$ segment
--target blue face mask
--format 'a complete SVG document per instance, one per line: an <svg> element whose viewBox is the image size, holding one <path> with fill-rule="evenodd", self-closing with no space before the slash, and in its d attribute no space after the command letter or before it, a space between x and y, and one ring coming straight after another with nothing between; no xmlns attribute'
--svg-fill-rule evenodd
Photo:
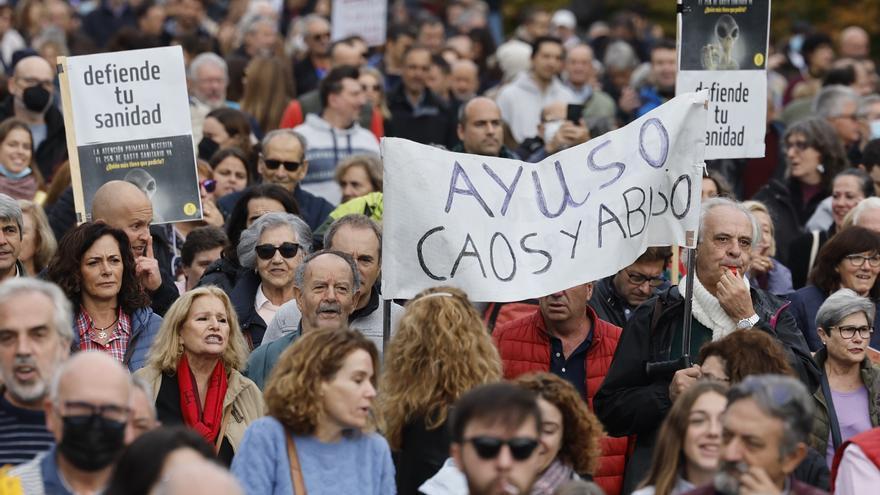
<svg viewBox="0 0 880 495"><path fill-rule="evenodd" d="M20 179L25 177L32 173L32 168L28 167L17 173L13 173L6 169L4 165L0 164L0 174L10 179Z"/></svg>
<svg viewBox="0 0 880 495"><path fill-rule="evenodd" d="M870 129L870 133L871 139L880 139L880 119L874 120L869 123Z"/></svg>

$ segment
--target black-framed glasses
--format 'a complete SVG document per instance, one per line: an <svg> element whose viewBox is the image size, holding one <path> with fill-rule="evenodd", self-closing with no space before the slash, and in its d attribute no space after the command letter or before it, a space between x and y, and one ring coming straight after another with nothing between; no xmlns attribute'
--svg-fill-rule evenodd
<svg viewBox="0 0 880 495"><path fill-rule="evenodd" d="M100 416L106 419L123 423L127 422L130 412L130 407L111 404L98 405L82 401L67 401L62 403L59 412L63 417L72 417L89 418L93 416Z"/></svg>
<svg viewBox="0 0 880 495"><path fill-rule="evenodd" d="M858 254L854 254L845 256L845 257L849 262L851 266L856 267L862 267L867 260L868 265L872 267L876 267L880 266L880 255L867 256Z"/></svg>
<svg viewBox="0 0 880 495"><path fill-rule="evenodd" d="M842 338L848 340L853 338L857 332L862 339L869 339L873 331L873 328L866 325L864 326L859 326L849 325L847 326L835 326L830 328L837 328Z"/></svg>
<svg viewBox="0 0 880 495"><path fill-rule="evenodd" d="M800 151L804 151L810 147L810 144L805 141L790 141L785 143L784 147L786 151L792 148L794 148Z"/></svg>
<svg viewBox="0 0 880 495"><path fill-rule="evenodd" d="M538 444L537 439L524 437L519 437L506 440L494 437L486 436L478 436L466 440L466 442L471 443L479 457L486 460L493 459L497 457L502 447L506 444L510 449L511 455L515 460L522 461L527 459L531 456Z"/></svg>
<svg viewBox="0 0 880 495"><path fill-rule="evenodd" d="M215 180L211 179L206 179L199 182L200 187L204 188L206 192L211 193L215 192L217 182Z"/></svg>
<svg viewBox="0 0 880 495"><path fill-rule="evenodd" d="M297 170L301 166L301 162L293 161L288 161L272 159L268 159L264 158L263 160L267 168L271 170L275 170L282 166L289 172L293 172Z"/></svg>
<svg viewBox="0 0 880 495"><path fill-rule="evenodd" d="M280 252L282 257L287 258L293 258L297 253L300 247L299 244L291 242L285 242L278 246L270 244L262 244L255 247L256 254L262 259L269 260L273 258L276 251Z"/></svg>
<svg viewBox="0 0 880 495"><path fill-rule="evenodd" d="M665 282L662 276L651 277L637 272L631 272L628 270L624 269L630 283L634 285L639 286L647 282L651 287L655 288L660 286Z"/></svg>

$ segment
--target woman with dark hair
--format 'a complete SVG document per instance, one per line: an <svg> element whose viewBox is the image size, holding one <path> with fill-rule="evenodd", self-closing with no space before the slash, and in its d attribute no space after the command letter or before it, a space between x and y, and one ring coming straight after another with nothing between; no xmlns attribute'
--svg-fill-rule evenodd
<svg viewBox="0 0 880 495"><path fill-rule="evenodd" d="M55 283L63 290L75 309L73 350L95 350L108 353L133 372L146 365L147 355L163 319L151 311L149 298L136 277L135 263L126 233L100 222L89 222L74 228L61 239L57 253L48 266L47 279Z"/></svg>
<svg viewBox="0 0 880 495"><path fill-rule="evenodd" d="M252 163L253 147L251 141L252 129L245 114L241 111L226 107L222 107L211 111L205 118L203 126L203 137L198 146L198 157L206 161L210 161L214 154L221 149L232 147L239 147L249 158L249 162Z"/></svg>
<svg viewBox="0 0 880 495"><path fill-rule="evenodd" d="M215 182L215 188L213 192L214 199L216 200L228 194L244 190L251 183L253 176L252 170L246 154L239 147L229 147L217 151L212 157L209 164L213 171L213 178Z"/></svg>
<svg viewBox="0 0 880 495"><path fill-rule="evenodd" d="M232 464L232 471L247 493L271 495L318 493L380 495L395 493L394 469L388 444L382 436L374 432L371 413L376 394L378 363L378 352L373 342L356 330L342 329L320 329L305 333L283 352L266 385L264 394L268 415L252 423Z"/></svg>
<svg viewBox="0 0 880 495"><path fill-rule="evenodd" d="M215 460L214 450L198 433L191 429L179 426L163 426L143 434L125 449L118 461L104 495L145 495L153 493L152 489L169 469L182 462L194 459Z"/></svg>
<svg viewBox="0 0 880 495"><path fill-rule="evenodd" d="M829 240L819 252L815 266L810 275L810 285L798 290L790 295L792 313L805 337L811 351L818 351L821 347L815 320L818 309L826 298L832 293L842 288L852 289L858 295L876 301L880 296L880 284L877 279L880 272L880 234L858 226L851 226L844 229ZM871 346L880 346L880 332L874 332L871 341ZM880 320L872 315L875 326Z"/></svg>
<svg viewBox="0 0 880 495"><path fill-rule="evenodd" d="M658 433L651 466L645 479L633 495L677 495L688 492L696 487L711 483L721 460L721 416L727 404L727 385L716 381L700 381L688 388L673 404Z"/></svg>
<svg viewBox="0 0 880 495"><path fill-rule="evenodd" d="M809 118L797 122L788 128L783 137L783 145L788 165L788 178L785 182L773 180L756 193L753 199L763 202L769 210L777 229L776 240L779 245L788 246L802 233L808 220L822 200L831 195L832 189L832 180L838 172L849 166L845 151L833 128L826 120L819 118ZM780 260L786 265L788 258L788 252L783 252Z"/></svg>
<svg viewBox="0 0 880 495"><path fill-rule="evenodd" d="M835 176L832 183L832 196L822 201L807 224L808 232L795 239L789 247L788 255L794 288L799 289L806 284L809 272L815 264L816 255L827 240L844 227L844 220L849 212L859 204L863 199L874 196L874 183L870 175L858 168L849 168L842 171Z"/></svg>
<svg viewBox="0 0 880 495"><path fill-rule="evenodd" d="M703 200L715 197L725 197L732 198L733 196L731 188L726 180L719 172L711 171L706 175L702 177L702 188L701 192Z"/></svg>
<svg viewBox="0 0 880 495"><path fill-rule="evenodd" d="M34 200L38 190L43 189L45 185L39 170L35 165L33 140L30 128L25 122L14 118L10 118L0 123L0 192L8 195L14 199L25 200Z"/></svg>
<svg viewBox="0 0 880 495"><path fill-rule="evenodd" d="M205 271L198 286L215 285L230 293L241 275L243 270L239 262L237 248L242 232L263 214L273 212L285 212L299 215L299 209L291 194L283 187L273 184L260 184L247 189L238 200L232 210L227 217L226 228L229 245L224 250L220 259L210 265Z"/></svg>

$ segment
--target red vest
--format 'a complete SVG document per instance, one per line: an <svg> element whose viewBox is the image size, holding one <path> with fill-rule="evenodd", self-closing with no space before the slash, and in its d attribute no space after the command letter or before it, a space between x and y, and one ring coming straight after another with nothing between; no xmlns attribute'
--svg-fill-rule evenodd
<svg viewBox="0 0 880 495"><path fill-rule="evenodd" d="M503 363L505 378L512 379L526 373L539 371L550 372L550 342L539 306L532 311L522 318L497 326L493 334L493 338L498 349ZM591 410L593 398L605 377L609 368L621 334L620 328L598 318L594 310L587 305L587 315L593 323L593 335L586 359L586 378L587 402ZM593 480L609 495L621 494L630 438L615 438L604 436L601 440L602 455Z"/></svg>
<svg viewBox="0 0 880 495"><path fill-rule="evenodd" d="M852 437L841 445L835 453L832 465L831 482L831 493L834 493L836 479L839 465L846 447L851 443L857 445L880 471L880 427L877 427Z"/></svg>

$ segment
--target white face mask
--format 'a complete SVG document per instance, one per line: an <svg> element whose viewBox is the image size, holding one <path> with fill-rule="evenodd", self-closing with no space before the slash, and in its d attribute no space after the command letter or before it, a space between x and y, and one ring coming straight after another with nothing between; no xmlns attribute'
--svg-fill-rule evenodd
<svg viewBox="0 0 880 495"><path fill-rule="evenodd" d="M548 121L544 123L544 132L543 139L545 144L550 143L563 124L563 120L554 120L552 121Z"/></svg>
<svg viewBox="0 0 880 495"><path fill-rule="evenodd" d="M874 120L869 123L870 129L870 135L871 139L880 139L880 119Z"/></svg>

